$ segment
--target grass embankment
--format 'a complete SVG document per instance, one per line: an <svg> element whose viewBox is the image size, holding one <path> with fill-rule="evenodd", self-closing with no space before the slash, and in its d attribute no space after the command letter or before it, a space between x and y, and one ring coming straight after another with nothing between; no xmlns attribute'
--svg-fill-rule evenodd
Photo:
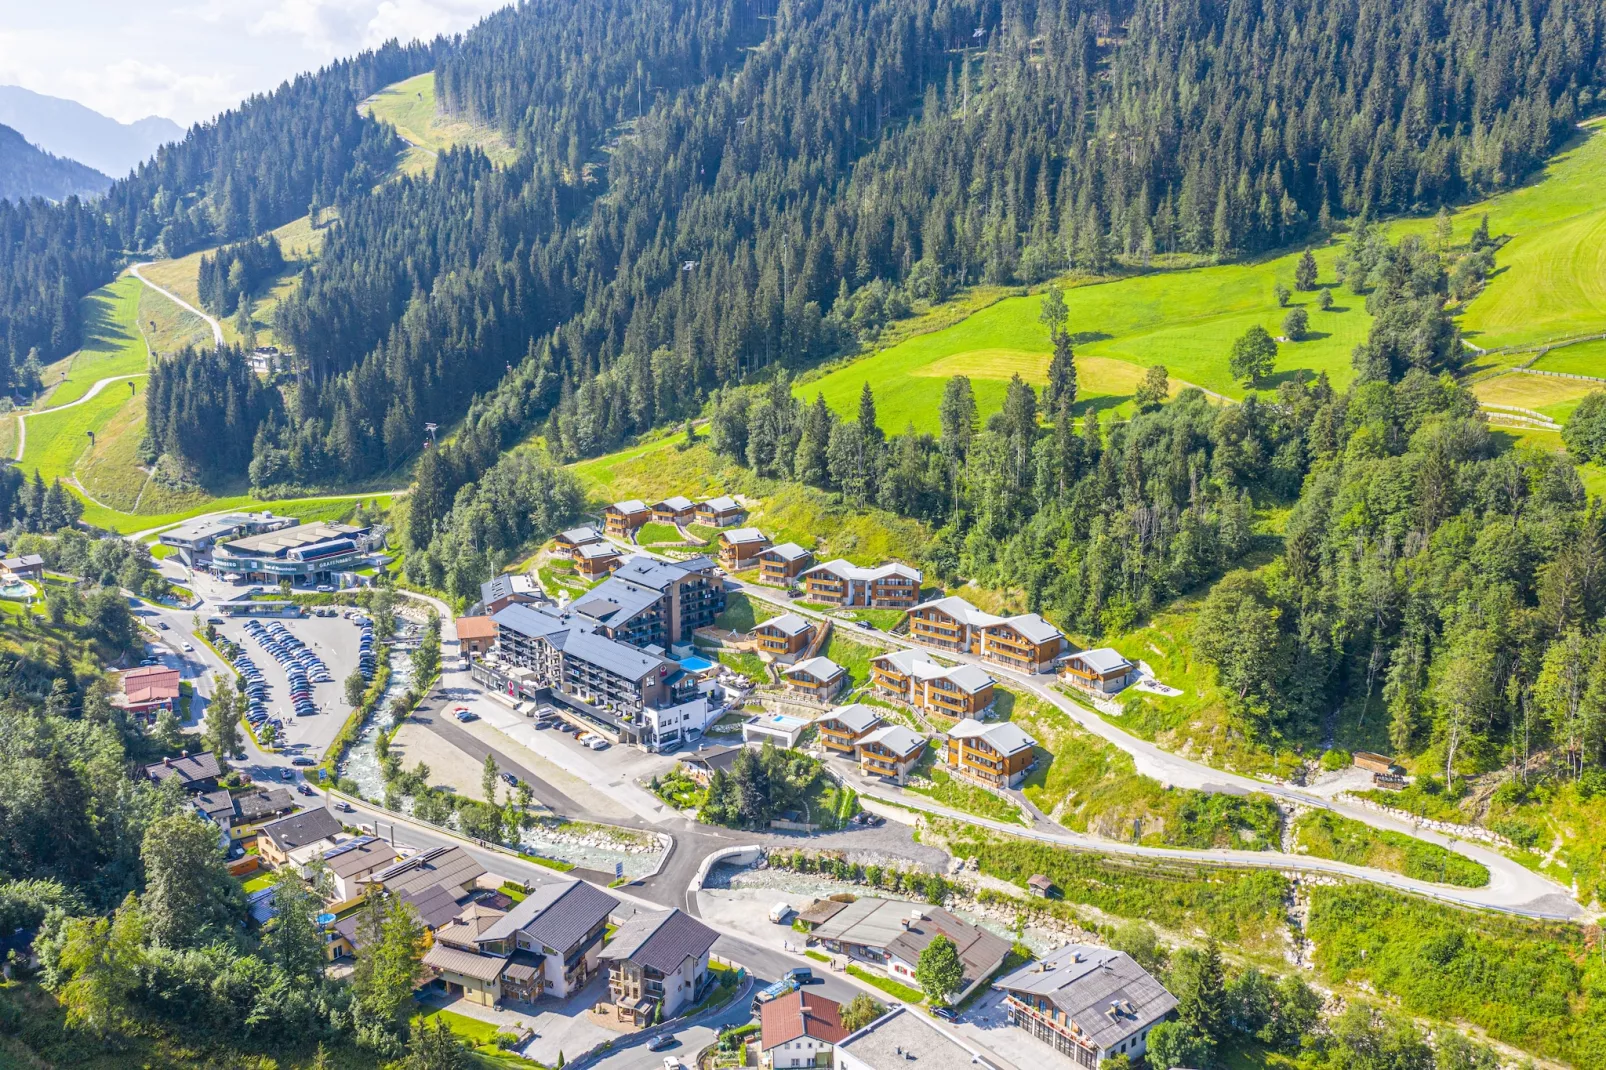
<svg viewBox="0 0 1606 1070"><path fill-rule="evenodd" d="M375 672L358 706L353 707L342 727L332 741L317 769L319 779L334 783L338 777L336 768L351 744L355 742L367 717L374 712L390 678L389 647L383 643L377 643L375 649Z"/></svg>
<svg viewBox="0 0 1606 1070"><path fill-rule="evenodd" d="M684 538L674 525L657 522L648 522L637 531L637 541L639 545L646 546L679 545L685 542Z"/></svg>
<svg viewBox="0 0 1606 1070"><path fill-rule="evenodd" d="M833 624L828 642L822 654L846 670L848 679L841 694L845 695L850 691L867 685L870 678L870 661L885 652L884 648L855 641L844 635L844 627Z"/></svg>
<svg viewBox="0 0 1606 1070"><path fill-rule="evenodd" d="M760 624L779 615L779 611L759 600L751 598L746 594L738 592L727 596L726 607L714 621L715 627L741 633L747 633Z"/></svg>
<svg viewBox="0 0 1606 1070"><path fill-rule="evenodd" d="M1601 952L1599 929L1540 923L1465 911L1359 884L1311 887L1307 933L1316 946L1314 962L1326 983L1362 986L1395 1001L1405 1012L1476 1025L1497 1039L1533 1053L1580 1067L1606 1065L1606 958Z"/></svg>
<svg viewBox="0 0 1606 1070"><path fill-rule="evenodd" d="M1071 829L1109 838L1155 845L1200 848L1277 849L1282 817L1268 795L1238 796L1167 787L1137 772L1131 755L1083 729L1065 712L1039 699L998 688L996 706L1000 715L1013 721L1037 741L1037 764L1023 784L1023 793L1037 807Z"/></svg>
<svg viewBox="0 0 1606 1070"><path fill-rule="evenodd" d="M1605 388L1605 384L1514 371L1475 383L1472 390L1483 405L1533 410L1564 424L1579 402L1590 393ZM1606 353L1603 352L1598 370L1606 371Z"/></svg>
<svg viewBox="0 0 1606 1070"><path fill-rule="evenodd" d="M428 72L386 87L361 103L359 109L396 128L398 134L412 146L402 158L399 169L405 174L418 174L433 170L435 154L455 145L477 145L497 166L506 166L516 158L517 153L500 132L494 128L440 114L437 107L433 72Z"/></svg>
<svg viewBox="0 0 1606 1070"><path fill-rule="evenodd" d="M412 1021L415 1027L426 1022L438 1022L446 1025L457 1038L470 1046L474 1065L487 1067L528 1068L539 1065L497 1047L495 1041L498 1034L502 1032L496 1025L440 1008L421 1008Z"/></svg>
<svg viewBox="0 0 1606 1070"><path fill-rule="evenodd" d="M1529 366L1535 369L1572 375L1581 375L1606 379L1606 341L1588 341L1548 350ZM1584 384L1592 389L1600 389L1604 384Z"/></svg>
<svg viewBox="0 0 1606 1070"><path fill-rule="evenodd" d="M813 488L757 477L744 468L726 463L707 447L706 433L699 433L696 445L684 449L684 434L677 432L595 459L579 462L571 466L595 503L635 498L651 501L679 493L695 499L727 493L738 494L754 502L747 524L759 528L777 544L791 541L814 551L820 560L842 557L856 564L873 565L890 559L919 562L931 537L926 525L880 510L851 508L834 495ZM693 532L715 537L715 531L692 527Z"/></svg>
<svg viewBox="0 0 1606 1070"><path fill-rule="evenodd" d="M917 1005L923 1002L925 997L922 991L902 984L882 974L867 970L855 964L849 963L846 970L849 975L862 982L870 985L904 1003Z"/></svg>
<svg viewBox="0 0 1606 1070"><path fill-rule="evenodd" d="M976 784L951 776L944 767L941 752L942 740L938 739L927 745L927 750L914 770L915 776L923 778L931 783L909 784L904 790L930 799L934 802L950 809L1004 823L1023 823L1024 817L1016 805Z"/></svg>
<svg viewBox="0 0 1606 1070"><path fill-rule="evenodd" d="M1490 874L1485 866L1441 846L1391 831L1375 829L1361 822L1323 811L1311 811L1301 815L1294 823L1296 849L1315 857L1395 872L1414 879L1474 888L1487 886Z"/></svg>

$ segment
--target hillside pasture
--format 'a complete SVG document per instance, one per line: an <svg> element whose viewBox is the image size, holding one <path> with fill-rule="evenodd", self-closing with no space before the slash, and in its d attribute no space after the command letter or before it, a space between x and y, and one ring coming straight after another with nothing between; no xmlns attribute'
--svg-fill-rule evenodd
<svg viewBox="0 0 1606 1070"><path fill-rule="evenodd" d="M80 303L83 345L77 352L47 368L42 376L47 392L42 407L54 407L77 401L100 379L143 372L148 368L149 354L138 326L138 311L143 283L126 273L113 282L90 292Z"/></svg>
<svg viewBox="0 0 1606 1070"><path fill-rule="evenodd" d="M1579 402L1589 394L1606 388L1606 384L1583 380L1531 374L1516 371L1475 383L1472 390L1482 404L1534 410L1562 424Z"/></svg>
<svg viewBox="0 0 1606 1070"><path fill-rule="evenodd" d="M1547 350L1529 366L1536 370L1586 376L1604 380L1595 386L1606 389L1606 340L1596 340L1559 347Z"/></svg>
<svg viewBox="0 0 1606 1070"><path fill-rule="evenodd" d="M498 167L510 164L518 155L501 132L494 128L440 114L437 105L433 72L427 72L386 87L363 102L358 108L377 120L390 124L410 146L400 163L400 170L408 175L432 171L436 154L456 145L470 145L480 148Z"/></svg>

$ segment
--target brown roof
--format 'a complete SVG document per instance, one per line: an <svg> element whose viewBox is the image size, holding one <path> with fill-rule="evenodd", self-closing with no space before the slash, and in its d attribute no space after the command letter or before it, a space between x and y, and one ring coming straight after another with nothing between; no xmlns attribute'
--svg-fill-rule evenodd
<svg viewBox="0 0 1606 1070"><path fill-rule="evenodd" d="M427 966L488 982L499 977L507 961L501 957L470 952L436 942L430 948L423 958L423 963Z"/></svg>
<svg viewBox="0 0 1606 1070"><path fill-rule="evenodd" d="M146 777L159 782L175 775L184 784L217 777L221 771L215 755L211 752L203 752L195 755L167 759L147 766L144 770Z"/></svg>
<svg viewBox="0 0 1606 1070"><path fill-rule="evenodd" d="M804 907L798 914L799 919L807 924L816 925L823 924L845 908L848 904L828 899L816 899Z"/></svg>
<svg viewBox="0 0 1606 1070"><path fill-rule="evenodd" d="M471 883L488 871L461 846L451 845L430 849L406 859L373 874L369 879L390 891L399 893L424 891L437 885L456 887Z"/></svg>
<svg viewBox="0 0 1606 1070"><path fill-rule="evenodd" d="M763 1004L761 1015L761 1049L767 1051L779 1045L805 1036L834 1045L847 1036L850 1031L843 1026L840 1017L840 1004L824 997L798 990Z"/></svg>
<svg viewBox="0 0 1606 1070"><path fill-rule="evenodd" d="M459 617L455 623L456 633L460 641L479 639L495 639L499 633L495 620L486 616Z"/></svg>
<svg viewBox="0 0 1606 1070"><path fill-rule="evenodd" d="M144 703L177 699L180 693L180 670L158 666L148 666L127 671L120 677L126 701L130 703Z"/></svg>

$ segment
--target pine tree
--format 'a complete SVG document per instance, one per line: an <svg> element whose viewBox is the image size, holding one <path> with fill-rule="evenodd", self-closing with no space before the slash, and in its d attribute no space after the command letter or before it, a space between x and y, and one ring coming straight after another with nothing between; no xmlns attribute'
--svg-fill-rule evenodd
<svg viewBox="0 0 1606 1070"><path fill-rule="evenodd" d="M1296 265L1295 278L1296 289L1303 291L1315 290L1319 273L1317 263L1311 250L1307 247Z"/></svg>

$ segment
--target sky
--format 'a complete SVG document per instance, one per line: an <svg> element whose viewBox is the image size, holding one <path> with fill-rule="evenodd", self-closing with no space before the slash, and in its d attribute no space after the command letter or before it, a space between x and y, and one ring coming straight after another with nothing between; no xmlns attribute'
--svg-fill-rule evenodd
<svg viewBox="0 0 1606 1070"><path fill-rule="evenodd" d="M509 0L102 0L0 0L0 84L14 84L41 93L71 99L123 122L160 114L185 126L212 117L255 92L271 90L290 77L395 37L406 41L462 31Z"/></svg>

